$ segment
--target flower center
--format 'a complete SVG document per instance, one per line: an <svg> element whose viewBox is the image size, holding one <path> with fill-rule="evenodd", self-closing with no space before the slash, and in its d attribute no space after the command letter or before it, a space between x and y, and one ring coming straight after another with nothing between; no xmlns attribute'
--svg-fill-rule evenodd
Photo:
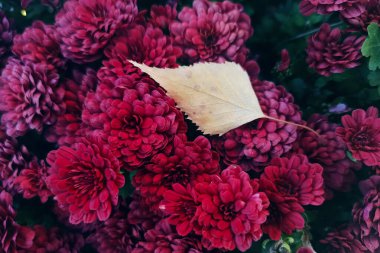
<svg viewBox="0 0 380 253"><path fill-rule="evenodd" d="M136 129L138 131L140 130L140 126L142 122L142 120L140 116L134 115L131 117L125 117L124 120L124 129Z"/></svg>
<svg viewBox="0 0 380 253"><path fill-rule="evenodd" d="M68 174L68 178L71 183L73 188L80 194L87 195L92 192L95 192L103 188L103 176L96 168L92 168L87 165L83 164L76 164L76 166L73 166L71 170Z"/></svg>
<svg viewBox="0 0 380 253"><path fill-rule="evenodd" d="M355 148L360 149L364 149L371 145L371 139L367 132L360 132L356 134L351 138L351 141Z"/></svg>
<svg viewBox="0 0 380 253"><path fill-rule="evenodd" d="M192 218L194 215L196 211L196 207L194 203L194 202L189 201L185 201L183 206L184 212L187 217Z"/></svg>
<svg viewBox="0 0 380 253"><path fill-rule="evenodd" d="M202 38L204 43L207 47L211 47L215 44L216 40L216 38L214 34L214 29L210 26L209 25L204 29L200 30L199 32Z"/></svg>
<svg viewBox="0 0 380 253"><path fill-rule="evenodd" d="M169 186L173 184L174 183L179 183L185 185L189 183L190 179L190 175L189 170L181 165L177 165L176 167L171 169L168 174L164 179L164 184Z"/></svg>
<svg viewBox="0 0 380 253"><path fill-rule="evenodd" d="M234 210L234 204L232 203L228 203L230 204L223 204L219 206L219 210L222 214L224 219L225 220L229 221L236 217L236 213L237 214Z"/></svg>
<svg viewBox="0 0 380 253"><path fill-rule="evenodd" d="M290 195L294 195L294 190L292 185L289 181L282 179L278 180L276 180L275 184L281 193L285 193Z"/></svg>
<svg viewBox="0 0 380 253"><path fill-rule="evenodd" d="M278 209L277 205L275 203L271 203L269 206L268 210L269 212L269 216L267 218L267 223L270 224L280 224L282 218L281 213Z"/></svg>

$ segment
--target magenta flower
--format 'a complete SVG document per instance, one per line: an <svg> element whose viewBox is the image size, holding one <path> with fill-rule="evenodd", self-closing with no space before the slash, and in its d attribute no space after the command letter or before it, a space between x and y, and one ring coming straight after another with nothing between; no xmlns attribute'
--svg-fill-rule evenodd
<svg viewBox="0 0 380 253"><path fill-rule="evenodd" d="M361 161L368 166L375 166L380 164L380 119L378 115L378 109L374 107L370 107L365 111L361 109L354 110L351 115L346 115L342 117L342 121L343 127L339 127L335 130L339 136L343 138L347 145L349 150L352 154L353 158L359 161Z"/></svg>

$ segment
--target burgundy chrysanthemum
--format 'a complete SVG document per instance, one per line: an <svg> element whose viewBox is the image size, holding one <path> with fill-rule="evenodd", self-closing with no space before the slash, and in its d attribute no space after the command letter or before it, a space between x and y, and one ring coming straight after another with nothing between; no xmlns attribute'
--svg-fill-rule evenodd
<svg viewBox="0 0 380 253"><path fill-rule="evenodd" d="M120 165L117 159L111 152L106 144L90 139L84 140L80 143L76 143L73 147L68 147L62 146L58 150L52 151L48 154L47 160L51 167L47 181L48 186L60 206L69 211L70 215L69 219L72 224L87 223L91 223L97 220L104 221L108 219L111 213L112 207L118 203L118 196L119 190L124 184L124 177L120 172Z"/></svg>
<svg viewBox="0 0 380 253"><path fill-rule="evenodd" d="M380 1L378 0L367 0L365 1L358 1L358 2L364 10L359 16L355 16L345 15L345 13L342 13L343 19L349 24L356 28L358 28L364 31L367 31L367 28L370 23L375 23L380 24Z"/></svg>
<svg viewBox="0 0 380 253"><path fill-rule="evenodd" d="M142 239L142 235L138 232L134 231L133 226L128 223L127 216L127 210L122 209L115 212L110 218L100 225L92 235L88 238L88 242L92 244L98 252L111 253L131 253L133 248L136 243Z"/></svg>
<svg viewBox="0 0 380 253"><path fill-rule="evenodd" d="M281 54L281 61L276 67L277 71L278 71L282 72L287 70L289 68L290 62L291 61L289 53L287 49L282 49Z"/></svg>
<svg viewBox="0 0 380 253"><path fill-rule="evenodd" d="M356 228L351 225L329 233L320 243L327 244L327 253L368 253L367 248L363 245L358 236L356 232Z"/></svg>
<svg viewBox="0 0 380 253"><path fill-rule="evenodd" d="M88 223L72 224L70 221L70 213L69 209L61 205L57 202L54 202L53 205L54 205L51 209L57 219L58 222L66 227L66 228L73 229L82 233L86 233L93 232L98 227L101 222L97 221L96 221L92 223Z"/></svg>
<svg viewBox="0 0 380 253"><path fill-rule="evenodd" d="M256 61L251 59L245 59L247 60L243 63L244 62L239 62L242 66L247 72L252 81L253 80L257 79L260 73L260 67Z"/></svg>
<svg viewBox="0 0 380 253"><path fill-rule="evenodd" d="M312 162L319 163L323 168L323 174L326 193L326 198L330 198L334 195L331 190L343 191L344 192L350 191L352 185L355 181L354 169L358 169L361 164L352 162L346 155L347 146L345 144L342 138L334 132L338 125L337 124L329 123L327 117L318 114L314 114L309 119L306 125L319 133L319 136L309 131L305 130L300 130L299 138L293 150L297 153L302 153L308 156L309 160Z"/></svg>
<svg viewBox="0 0 380 253"><path fill-rule="evenodd" d="M142 73L140 69L133 66L131 63L115 58L116 59L110 59L102 61L103 65L98 71L97 76L99 80L99 83L104 83L108 89L115 87L116 80L120 78L125 77L129 78L134 81L136 80L140 80L142 76Z"/></svg>
<svg viewBox="0 0 380 253"><path fill-rule="evenodd" d="M196 138L193 142L188 142L184 141L180 138L176 137L173 144L173 150L169 153L160 153L154 156L149 163L145 165L144 169L137 172L133 179L133 184L146 203L151 207L153 211L158 211L158 205L161 200L164 193L171 188L174 183L179 183L183 185L186 185L197 179L197 178L215 174L219 172L219 158L216 152L211 151L211 146L208 140L205 137L201 136Z"/></svg>
<svg viewBox="0 0 380 253"><path fill-rule="evenodd" d="M328 23L323 23L318 32L308 38L307 57L306 61L309 65L309 67L315 69L320 74L324 76L329 76L333 73L342 73L347 69L355 68L360 65L359 59L360 60L362 56L360 50L365 38L365 36L358 37L353 35L342 38L342 31L338 28L331 29Z"/></svg>
<svg viewBox="0 0 380 253"><path fill-rule="evenodd" d="M270 192L274 195L278 195L283 198L292 197L296 198L301 205L321 205L324 201L323 179L322 175L323 167L316 163L310 163L305 155L294 155L296 154L290 156L290 158L275 158L271 161L270 165L266 167L260 177L260 185L264 192Z"/></svg>
<svg viewBox="0 0 380 253"><path fill-rule="evenodd" d="M56 28L59 36L62 53L65 57L77 63L92 62L102 57L103 50L114 35L116 30L124 26L128 25L137 14L136 0L70 0L65 2L64 6L56 16Z"/></svg>
<svg viewBox="0 0 380 253"><path fill-rule="evenodd" d="M177 46L173 46L170 38L164 35L160 28L155 28L151 26L145 26L137 24L119 32L106 48L105 53L106 56L111 59L119 59L122 63L131 60L143 63L150 66L159 67L174 67L178 66L176 62L177 58L181 55L181 48Z"/></svg>
<svg viewBox="0 0 380 253"><path fill-rule="evenodd" d="M278 194L270 192L266 192L262 189L268 197L270 202L269 211L269 215L266 222L263 224L262 229L264 233L267 233L272 240L280 240L282 232L284 232L287 234L292 234L295 229L303 229L305 224L302 214L305 211L297 199L293 197L283 197Z"/></svg>
<svg viewBox="0 0 380 253"><path fill-rule="evenodd" d="M126 163L124 169L133 170L149 160L154 155L167 146L177 133L186 133L186 127L182 113L175 106L175 102L165 94L163 90L151 79L141 73L134 75L124 75L101 79L97 89L95 93L88 93L84 104L84 108L82 114L82 120L95 135L99 135L106 140L119 159ZM134 72L137 70L131 64L127 68Z"/></svg>
<svg viewBox="0 0 380 253"><path fill-rule="evenodd" d="M359 183L360 190L364 196L362 203L358 203L354 205L353 212L353 217L355 225L357 225L359 229L359 236L362 242L371 253L376 253L380 252L380 176L376 175L366 180Z"/></svg>
<svg viewBox="0 0 380 253"><path fill-rule="evenodd" d="M198 208L199 204L197 199L197 195L195 191L191 185L184 186L178 183L172 185L172 190L167 190L163 195L163 199L159 207L168 218L169 224L176 226L176 230L178 234L182 236L186 236L191 233L194 229L194 224L197 217L196 212Z"/></svg>
<svg viewBox="0 0 380 253"><path fill-rule="evenodd" d="M257 170L257 166L264 165L269 162L272 157L279 157L290 150L297 137L297 127L293 125L281 123L265 119L259 119L230 131L220 137L213 138L213 145L218 151L223 158L225 163L230 164L238 164L246 170L254 169ZM301 123L301 114L297 106L294 104L292 95L286 91L284 87L275 85L274 83L266 81L253 80L253 87L260 103L261 108L266 115L283 120L297 123Z"/></svg>
<svg viewBox="0 0 380 253"><path fill-rule="evenodd" d="M380 119L378 115L378 109L374 107L370 107L365 111L361 109L354 110L351 115L346 115L341 118L343 126L336 129L336 133L344 140L347 145L349 150L352 154L352 157L368 166L373 166L380 165Z"/></svg>
<svg viewBox="0 0 380 253"><path fill-rule="evenodd" d="M23 63L15 59L10 59L3 71L0 78L0 110L3 114L1 118L2 123L6 128L7 134L15 137L23 135L29 130L35 130L40 133L42 132L44 125L51 125L55 123L58 117L64 110L64 105L62 102L64 94L64 90L59 84L59 76L55 68L51 65L47 65L40 63L36 64L28 63Z"/></svg>
<svg viewBox="0 0 380 253"><path fill-rule="evenodd" d="M197 207L194 228L196 233L202 236L202 244L209 249L216 248L223 250L232 250L237 249L244 251L250 248L253 241L259 240L262 235L262 224L267 220L269 202L267 196L263 193L258 191L259 186L256 181L251 181L248 174L239 167L233 165L222 171L221 177L217 176L209 182L200 182L195 185L197 200L200 204Z"/></svg>
<svg viewBox="0 0 380 253"><path fill-rule="evenodd" d="M0 58L1 58L7 53L8 53L13 40L14 35L15 33L11 27L10 20L6 17L4 12L0 10Z"/></svg>
<svg viewBox="0 0 380 253"><path fill-rule="evenodd" d="M178 17L179 21L173 22L170 26L170 30L176 44L180 46L184 52L184 58L191 63L202 61L214 62L235 61L241 51L244 50L244 45L247 40L253 33L249 16L243 12L243 6L239 4L235 4L228 1L220 2L210 2L207 0L194 0L192 8L185 7L179 12Z"/></svg>
<svg viewBox="0 0 380 253"><path fill-rule="evenodd" d="M164 220L163 220L156 224L154 229L149 230L144 234L144 238L136 244L135 248L132 251L132 253L153 253L157 252L174 253L196 253L207 252L202 250L202 247L199 240L194 238L186 237L181 237L173 231L169 224Z"/></svg>
<svg viewBox="0 0 380 253"><path fill-rule="evenodd" d="M9 137L1 127L0 129L0 181L2 182L2 186L9 191L14 189L14 181L20 170L24 169L31 156L25 146L19 144L17 140L13 137Z"/></svg>
<svg viewBox="0 0 380 253"><path fill-rule="evenodd" d="M176 7L178 6L174 5L174 6L168 4L164 6L162 5L153 5L150 10L150 19L148 20L150 24L163 30L163 32L169 32L169 28L170 24L176 20L177 16L177 12Z"/></svg>
<svg viewBox="0 0 380 253"><path fill-rule="evenodd" d="M19 249L26 249L31 248L35 234L33 230L27 227L21 226L14 221L16 214L12 206L13 204L13 198L9 193L5 191L1 191L0 194L0 252L5 253L17 253Z"/></svg>
<svg viewBox="0 0 380 253"><path fill-rule="evenodd" d="M128 220L129 224L130 224L136 227L141 227L141 230L146 231L150 229L154 228L155 224L163 217L150 210L150 206L148 206L143 197L138 194L137 191L134 191L130 205L129 203Z"/></svg>
<svg viewBox="0 0 380 253"><path fill-rule="evenodd" d="M48 229L40 225L33 226L33 231L35 232L35 236L32 247L25 250L19 250L18 253L79 253L81 248L83 248L84 244L84 239L82 235L78 233L71 233L67 231L61 230L57 227L53 227Z"/></svg>
<svg viewBox="0 0 380 253"><path fill-rule="evenodd" d="M41 200L42 203L45 203L51 195L51 192L47 188L45 180L47 176L47 167L43 160L39 163L36 159L30 162L29 162L27 166L23 168L17 177L14 182L15 183L15 187L19 193L22 193L24 198L29 199L38 196Z"/></svg>
<svg viewBox="0 0 380 253"><path fill-rule="evenodd" d="M97 82L96 72L91 69L87 69L85 74L76 72L74 78L76 80L67 79L63 81L62 85L64 89L64 95L63 102L65 106L65 111L62 115L58 116L57 122L45 133L46 139L51 142L56 142L60 145L70 145L76 142L79 137L85 135L85 130L82 126L81 113L82 115L82 107L87 93L95 90Z"/></svg>
<svg viewBox="0 0 380 253"><path fill-rule="evenodd" d="M29 61L35 63L53 64L56 67L64 67L66 61L62 58L59 45L57 41L55 28L51 25L47 25L40 21L35 21L31 27L27 27L23 33L15 36L12 48L13 53L20 59L25 62L25 61Z"/></svg>
<svg viewBox="0 0 380 253"><path fill-rule="evenodd" d="M317 13L323 15L330 14L337 11L348 17L356 17L363 13L364 9L360 2L355 0L302 0L299 7L300 11L303 15L308 16L314 13Z"/></svg>

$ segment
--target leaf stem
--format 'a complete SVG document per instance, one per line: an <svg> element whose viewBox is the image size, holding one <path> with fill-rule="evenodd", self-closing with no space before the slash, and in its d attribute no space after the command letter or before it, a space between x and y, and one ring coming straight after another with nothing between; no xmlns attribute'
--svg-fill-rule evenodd
<svg viewBox="0 0 380 253"><path fill-rule="evenodd" d="M299 124L292 122L287 121L279 119L265 115L264 114L264 118L279 122L292 125L305 129L312 132L313 133L319 137L320 135L320 134L311 128L304 125Z"/></svg>
<svg viewBox="0 0 380 253"><path fill-rule="evenodd" d="M292 41L295 40L302 38L315 33L319 31L320 29L319 27L297 35L284 41L284 43L287 43ZM331 29L332 28L342 25L344 22L342 21L337 22L332 24L330 24Z"/></svg>

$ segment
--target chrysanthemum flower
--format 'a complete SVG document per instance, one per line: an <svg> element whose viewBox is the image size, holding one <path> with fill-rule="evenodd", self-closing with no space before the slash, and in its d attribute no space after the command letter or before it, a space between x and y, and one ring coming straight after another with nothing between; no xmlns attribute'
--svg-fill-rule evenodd
<svg viewBox="0 0 380 253"><path fill-rule="evenodd" d="M96 72L91 69L87 69L85 74L77 72L75 72L74 80L68 79L63 80L61 85L64 87L64 93L63 102L65 106L65 110L63 114L58 116L57 122L51 127L48 130L45 134L47 140L51 142L56 142L60 145L70 145L76 142L81 136L85 135L86 130L82 126L82 122L81 118L83 103L88 92L94 91L97 84Z"/></svg>
<svg viewBox="0 0 380 253"><path fill-rule="evenodd" d="M290 150L297 138L297 127L293 125L281 123L265 119L259 119L232 130L220 137L213 138L213 145L227 164L238 164L246 170L254 169L258 170L258 166L265 165L274 157L279 157ZM294 103L292 95L286 91L284 87L275 85L274 83L266 81L253 80L252 83L260 104L261 108L265 114L272 117L297 123L301 123L301 114L298 107Z"/></svg>
<svg viewBox="0 0 380 253"><path fill-rule="evenodd" d="M173 46L171 39L163 34L160 28L156 28L149 25L147 26L137 24L119 32L106 48L105 53L106 56L111 59L118 59L123 62L130 60L132 60L143 63L149 66L160 67L170 67L172 68L178 66L176 62L177 58L181 55L181 48L177 46Z"/></svg>
<svg viewBox="0 0 380 253"><path fill-rule="evenodd" d="M285 198L288 197L293 197L297 199L301 205L321 205L324 201L323 179L322 175L323 169L318 163L310 163L305 155L291 155L290 158L275 158L271 161L270 165L266 167L260 177L260 186L266 193L270 192L275 195L278 195Z"/></svg>
<svg viewBox="0 0 380 253"><path fill-rule="evenodd" d="M327 244L327 253L368 253L367 249L360 240L360 239L357 233L357 229L353 225L349 225L338 230L330 232L320 243Z"/></svg>
<svg viewBox="0 0 380 253"><path fill-rule="evenodd" d="M51 125L56 122L57 118L64 110L63 98L64 94L64 90L59 84L59 76L55 68L51 65L27 63L23 63L15 59L10 59L2 73L0 79L0 110L3 114L1 118L2 124L6 127L6 131L8 135L16 137L23 135L29 130L35 130L40 133L45 125Z"/></svg>
<svg viewBox="0 0 380 253"><path fill-rule="evenodd" d="M20 249L27 249L31 247L35 236L35 232L31 229L20 225L15 222L15 218L16 214L12 206L13 204L13 198L9 193L5 191L1 191L0 194L0 246L1 252L8 253L16 253Z"/></svg>
<svg viewBox="0 0 380 253"><path fill-rule="evenodd" d="M233 250L237 248L241 251L249 249L254 241L258 241L262 235L262 225L266 220L269 213L267 209L269 205L268 197L263 193L258 191L258 185L256 181L251 181L248 174L239 167L233 165L222 171L220 178L216 177L210 182L203 182L195 184L195 189L197 193L197 200L200 204L197 211L197 218L194 220L195 224L194 228L196 233L202 236L203 245L209 249L216 248L223 250Z"/></svg>
<svg viewBox="0 0 380 253"><path fill-rule="evenodd" d="M25 62L25 61L29 61L35 63L53 64L56 67L64 67L65 61L62 57L60 52L60 48L57 39L55 28L51 25L47 25L40 21L35 21L31 27L27 27L23 33L15 36L12 48L13 53L20 59Z"/></svg>
<svg viewBox="0 0 380 253"><path fill-rule="evenodd" d="M8 190L14 190L14 181L20 170L25 168L31 156L25 146L19 144L16 138L9 137L1 127L0 129L0 179L4 188Z"/></svg>
<svg viewBox="0 0 380 253"><path fill-rule="evenodd" d="M139 241L135 247L132 251L132 253L153 253L157 252L174 253L183 253L188 252L195 253L208 252L203 250L199 240L194 238L186 237L181 237L173 231L169 224L164 220L163 220L156 224L155 229L148 230L144 235L143 240Z"/></svg>
<svg viewBox="0 0 380 253"><path fill-rule="evenodd" d="M351 115L346 115L342 117L342 121L343 127L339 127L336 129L336 133L343 138L348 147L349 151L352 153L352 157L368 166L373 166L380 165L380 119L378 115L378 109L374 107L370 107L365 111L361 109L354 110Z"/></svg>
<svg viewBox="0 0 380 253"><path fill-rule="evenodd" d="M359 59L360 60L362 56L360 50L365 38L365 36L358 37L354 35L347 36L343 40L341 30L338 28L331 29L328 23L323 23L318 32L308 38L307 57L306 61L309 65L309 67L315 69L320 74L324 76L329 76L334 73L342 73L347 69L355 68L360 65Z"/></svg>
<svg viewBox="0 0 380 253"><path fill-rule="evenodd" d="M305 154L311 162L320 164L323 168L323 173L326 195L327 199L333 196L332 190L342 191L346 192L350 190L352 185L355 181L354 169L360 168L360 164L352 162L346 155L347 146L341 137L340 137L334 132L338 125L337 124L329 123L327 117L317 114L313 114L307 122L307 126L313 129L319 133L319 136L307 130L301 130L298 139L294 148L294 152Z"/></svg>
<svg viewBox="0 0 380 253"><path fill-rule="evenodd" d="M182 236L186 236L191 233L194 229L194 224L197 217L196 212L200 204L197 200L197 195L195 191L191 185L184 186L178 183L172 185L171 190L167 190L163 195L163 201L161 202L159 207L168 218L169 224L176 226L176 230L178 234Z"/></svg>
<svg viewBox="0 0 380 253"><path fill-rule="evenodd" d="M289 53L287 49L282 49L281 54L281 61L276 67L277 71L281 72L287 70L289 68L290 62L291 61Z"/></svg>
<svg viewBox="0 0 380 253"><path fill-rule="evenodd" d="M356 17L363 13L364 9L360 2L361 1L351 0L302 0L299 7L300 11L303 15L308 16L314 13L322 14L323 15L330 14L334 12L338 11L345 15L345 16Z"/></svg>
<svg viewBox="0 0 380 253"><path fill-rule="evenodd" d="M10 20L6 17L4 12L2 11L0 11L0 57L2 57L9 52L10 47L12 43L13 39L15 33L11 27Z"/></svg>
<svg viewBox="0 0 380 253"><path fill-rule="evenodd" d="M57 31L59 36L62 53L65 57L77 63L91 62L101 58L104 49L114 35L116 30L124 26L128 25L137 14L136 0L70 0L65 2L64 6L56 16L55 23Z"/></svg>
<svg viewBox="0 0 380 253"><path fill-rule="evenodd" d="M135 67L130 63L120 59L116 58L114 59L110 59L102 61L103 65L97 72L97 77L100 83L104 84L108 89L115 87L116 80L122 77L127 78L134 81L136 80L140 80L142 76L142 73L140 69Z"/></svg>
<svg viewBox="0 0 380 253"><path fill-rule="evenodd" d="M128 213L127 215L128 223L135 227L133 228L137 231L139 227L140 228L139 230L144 232L150 229L153 229L155 225L162 217L161 215L157 215L156 213L151 211L150 208L144 200L144 198L140 195L135 190L132 196L132 200L129 205L128 208Z"/></svg>
<svg viewBox="0 0 380 253"><path fill-rule="evenodd" d="M244 48L244 44L253 33L249 16L243 12L243 6L226 1L222 2L211 2L207 0L194 0L192 8L185 7L179 12L178 17L179 21L173 22L170 26L170 30L176 45L180 45L184 52L184 58L191 63L202 61L213 62L235 61L240 51Z"/></svg>
<svg viewBox="0 0 380 253"><path fill-rule="evenodd" d="M380 211L380 176L376 175L366 180L359 183L360 190L364 196L362 203L356 203L353 209L353 214L354 224L358 226L359 230L359 236L362 242L368 250L372 253L376 253L380 251L380 219L379 215Z"/></svg>
<svg viewBox="0 0 380 253"><path fill-rule="evenodd" d="M150 24L163 30L164 34L166 30L168 33L170 24L176 20L177 16L177 14L176 5L172 6L168 4L164 6L162 5L153 5L150 9L150 17L148 21Z"/></svg>
<svg viewBox="0 0 380 253"><path fill-rule="evenodd" d="M47 185L53 194L55 199L61 207L68 210L70 214L69 220L72 224L87 223L91 223L97 220L104 221L109 218L113 206L117 205L119 189L124 185L124 177L120 172L120 164L107 145L92 139L83 139L82 143L77 143L70 147L62 146L57 150L51 151L48 155L47 160L50 165L49 175L47 179Z"/></svg>
<svg viewBox="0 0 380 253"><path fill-rule="evenodd" d="M118 210L107 220L103 223L99 225L94 233L86 240L93 245L95 249L99 252L110 253L131 253L136 243L142 239L142 235L138 233L134 233L132 225L129 224L127 218L127 210Z"/></svg>
<svg viewBox="0 0 380 253"><path fill-rule="evenodd" d="M41 200L42 204L46 202L51 194L50 190L47 189L46 183L47 171L47 167L43 160L39 163L35 158L34 160L28 163L21 171L14 181L15 187L19 193L22 193L24 198L29 199L38 196Z"/></svg>
<svg viewBox="0 0 380 253"><path fill-rule="evenodd" d="M158 210L158 205L161 200L163 195L167 190L172 189L172 185L176 182L185 186L200 177L202 177L215 174L219 172L219 157L216 152L212 151L209 141L205 137L201 136L196 138L193 142L187 142L178 137L177 136L174 140L172 151L168 153L160 153L152 157L151 161L146 164L143 170L138 171L133 180L133 184L146 203L154 210Z"/></svg>
<svg viewBox="0 0 380 253"><path fill-rule="evenodd" d="M82 235L78 233L71 233L65 230L61 230L57 227L53 227L48 229L40 225L33 226L33 231L35 232L35 236L32 247L25 250L19 250L18 253L51 253L62 252L79 253L83 247L85 243L84 239Z"/></svg>
<svg viewBox="0 0 380 253"><path fill-rule="evenodd" d="M303 229L305 224L303 216L304 209L296 198L292 197L285 197L275 193L269 192L271 191L265 192L265 188L260 190L263 190L266 194L270 202L269 210L269 215L266 222L263 224L262 228L264 233L267 233L272 240L280 240L282 232L287 234L291 234L297 229Z"/></svg>
<svg viewBox="0 0 380 253"><path fill-rule="evenodd" d="M133 170L137 168L167 146L177 133L183 133L187 131L182 113L175 106L175 102L165 94L163 90L151 79L141 73L137 76L129 75L123 75L119 77L101 80L95 93L89 93L86 98L82 115L82 120L91 131L96 135L100 135L104 140L110 144L110 148L114 151L116 155L125 165L124 169L129 170ZM137 69L130 65L134 72Z"/></svg>
<svg viewBox="0 0 380 253"><path fill-rule="evenodd" d="M370 23L375 23L380 24L380 4L379 0L368 0L366 1L358 1L358 3L364 10L359 16L355 15L356 16L347 15L343 12L342 15L343 19L349 24L356 28L358 28L362 30L363 31L367 31L367 28Z"/></svg>

